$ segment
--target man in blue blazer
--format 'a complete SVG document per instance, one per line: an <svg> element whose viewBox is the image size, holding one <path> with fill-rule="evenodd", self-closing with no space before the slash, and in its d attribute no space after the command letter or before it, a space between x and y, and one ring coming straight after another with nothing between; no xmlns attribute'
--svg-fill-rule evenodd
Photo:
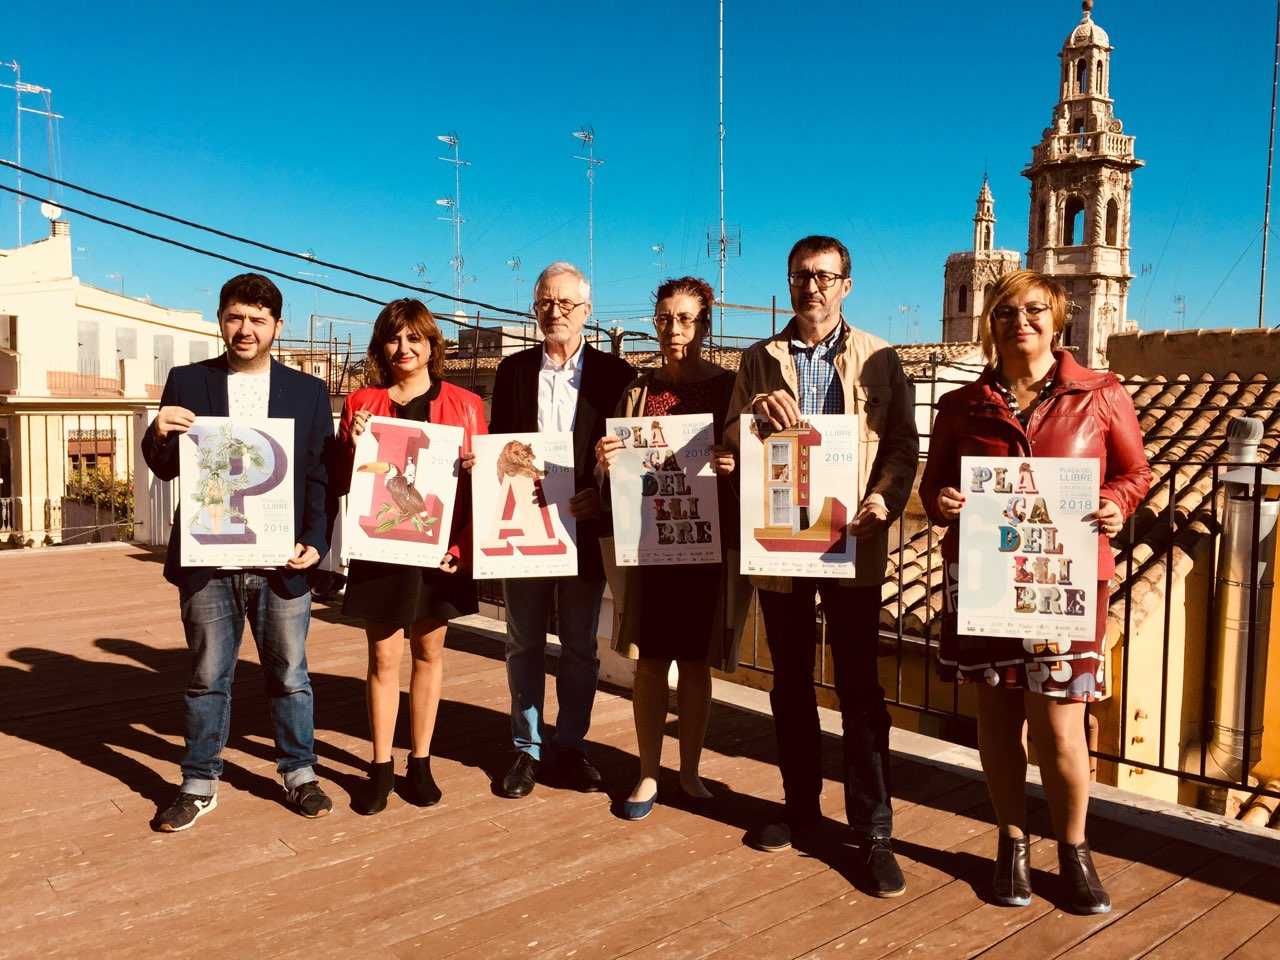
<svg viewBox="0 0 1280 960"><path fill-rule="evenodd" d="M325 386L317 379L271 360L270 349L282 326L282 294L268 277L245 273L228 281L221 289L217 320L227 349L221 357L174 368L168 375L157 416L142 438L142 455L157 478L171 480L179 473L178 439L199 417L288 418L294 421L293 469L295 550L284 567L269 569L182 567L179 553L181 504L175 513L164 570L165 579L179 587L180 611L194 666L185 696L187 733L181 786L172 805L157 814L154 826L163 833L184 830L217 805L216 791L230 721L230 691L246 618L257 644L264 671L281 775L289 804L305 817L321 817L333 808L315 775L313 698L304 649L310 614L308 573L327 552L333 516L326 467L333 438L331 409Z"/></svg>

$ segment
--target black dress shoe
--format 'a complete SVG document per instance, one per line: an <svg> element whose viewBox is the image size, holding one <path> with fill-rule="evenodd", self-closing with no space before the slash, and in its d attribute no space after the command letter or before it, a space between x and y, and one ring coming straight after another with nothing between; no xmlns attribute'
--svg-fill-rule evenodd
<svg viewBox="0 0 1280 960"><path fill-rule="evenodd" d="M386 807L389 796L394 786L395 781L393 761L375 762L370 764L368 778L355 805L357 812L367 816L382 812Z"/></svg>
<svg viewBox="0 0 1280 960"><path fill-rule="evenodd" d="M807 819L793 822L785 819L764 824L750 833L747 839L748 845L764 852L779 852L794 847L802 851L811 852L818 848L821 838L821 821Z"/></svg>
<svg viewBox="0 0 1280 960"><path fill-rule="evenodd" d="M557 752L555 759L555 777L558 785L581 792L600 792L603 788L603 778L599 771L591 764L584 753L576 750L566 750Z"/></svg>
<svg viewBox="0 0 1280 960"><path fill-rule="evenodd" d="M1087 842L1076 845L1060 843L1058 845L1059 874L1066 899L1065 905L1071 912L1084 915L1103 914L1111 911L1110 899L1097 874Z"/></svg>
<svg viewBox="0 0 1280 960"><path fill-rule="evenodd" d="M1025 836L1016 838L1001 834L999 838L998 851L996 856L992 896L992 902L999 905L1019 907L1029 905L1031 898L1029 855L1029 839Z"/></svg>
<svg viewBox="0 0 1280 960"><path fill-rule="evenodd" d="M536 780L539 763L529 754L522 751L518 753L515 761L502 779L499 792L502 796L515 799L525 797L533 790Z"/></svg>
<svg viewBox="0 0 1280 960"><path fill-rule="evenodd" d="M408 761L405 798L414 805L423 807L432 806L441 801L442 793L435 781L430 768L430 756L420 758L409 755Z"/></svg>
<svg viewBox="0 0 1280 960"><path fill-rule="evenodd" d="M873 837L865 839L860 846L861 873L865 890L873 896L884 898L892 898L902 895L906 889L906 882L892 849L890 837Z"/></svg>

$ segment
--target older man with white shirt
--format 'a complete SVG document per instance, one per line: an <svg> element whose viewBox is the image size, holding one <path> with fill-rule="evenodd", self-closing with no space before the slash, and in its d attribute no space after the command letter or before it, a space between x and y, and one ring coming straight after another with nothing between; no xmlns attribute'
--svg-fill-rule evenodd
<svg viewBox="0 0 1280 960"><path fill-rule="evenodd" d="M601 790L603 778L586 757L585 746L599 670L596 635L604 584L603 565L598 544L604 520L594 473L594 445L604 433L605 422L635 374L625 361L590 347L581 333L591 313L591 288L581 271L567 262L554 262L542 271L534 287L533 309L545 342L505 358L497 369L491 407L491 433L570 432L573 436L576 493L569 505L577 523L578 577L511 579L503 583L508 627L506 658L511 698L512 739L517 756L497 789L511 799L531 793L545 759L554 765L554 782L584 791ZM559 707L553 743L544 744L545 643L553 600L561 649L556 680Z"/></svg>

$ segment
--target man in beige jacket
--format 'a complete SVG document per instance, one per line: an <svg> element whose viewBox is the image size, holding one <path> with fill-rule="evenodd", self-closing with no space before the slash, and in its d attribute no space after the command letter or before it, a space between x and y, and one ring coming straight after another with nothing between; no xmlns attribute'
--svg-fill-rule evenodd
<svg viewBox="0 0 1280 960"><path fill-rule="evenodd" d="M754 414L778 429L788 429L807 416L819 414L858 414L861 436L857 498L860 505L848 527L856 542L856 576L847 580L755 577L774 671L771 697L785 797L785 820L765 825L752 837L756 847L770 851L814 843L821 818L821 738L813 675L817 639L815 595L821 596L843 722L843 748L846 812L858 851L857 864L869 893L887 897L901 895L906 885L891 848L892 821L888 743L890 721L877 671L878 631L890 525L907 504L916 471L919 441L915 424L913 391L895 351L885 342L846 323L841 308L852 287L850 254L834 237L810 236L797 242L788 257L788 281L795 316L780 333L749 348L742 357L724 436L737 445L740 418Z"/></svg>

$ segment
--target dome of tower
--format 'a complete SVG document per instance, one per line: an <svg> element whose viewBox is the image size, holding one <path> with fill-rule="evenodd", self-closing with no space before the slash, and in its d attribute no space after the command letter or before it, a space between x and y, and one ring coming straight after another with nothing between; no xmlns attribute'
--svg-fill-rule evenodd
<svg viewBox="0 0 1280 960"><path fill-rule="evenodd" d="M1065 45L1068 49L1090 46L1110 47L1109 37L1105 30L1092 20L1091 12L1092 6L1091 0L1085 0L1082 20L1069 37Z"/></svg>

